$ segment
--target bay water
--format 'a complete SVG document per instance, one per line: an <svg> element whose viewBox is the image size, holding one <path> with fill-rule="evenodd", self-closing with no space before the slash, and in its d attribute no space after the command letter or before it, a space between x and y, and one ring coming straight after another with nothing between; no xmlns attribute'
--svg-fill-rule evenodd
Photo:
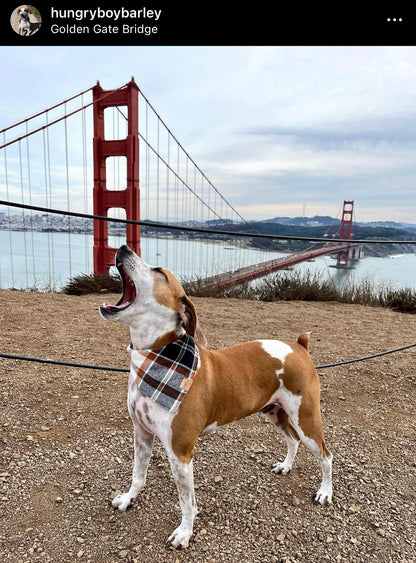
<svg viewBox="0 0 416 563"><path fill-rule="evenodd" d="M54 232L0 231L0 287L6 289L14 287L18 289L59 290L66 284L71 277L84 273L89 274L93 269L93 235ZM169 238L142 237L141 244L142 256L150 265L168 268L183 281L209 276L280 257L282 253L249 248L237 243ZM297 271L317 273L325 278L331 277L337 285L349 280L356 282L365 279L372 280L375 284L396 288L409 287L416 290L416 254L402 254L389 257L379 258L368 257L352 263L354 269L342 270L331 268L336 262L330 255L317 258L314 262L305 262L295 266ZM125 243L122 237L109 237L109 244L116 248Z"/></svg>

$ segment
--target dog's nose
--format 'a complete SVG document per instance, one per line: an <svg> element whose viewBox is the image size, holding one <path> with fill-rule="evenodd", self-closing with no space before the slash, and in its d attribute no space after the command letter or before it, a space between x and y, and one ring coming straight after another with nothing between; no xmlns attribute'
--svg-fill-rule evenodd
<svg viewBox="0 0 416 563"><path fill-rule="evenodd" d="M116 262L121 261L127 256L133 254L133 251L126 245L122 245L118 250L116 254Z"/></svg>
<svg viewBox="0 0 416 563"><path fill-rule="evenodd" d="M130 247L126 245L122 245L119 249L118 252L125 254L132 254L133 252L133 251Z"/></svg>

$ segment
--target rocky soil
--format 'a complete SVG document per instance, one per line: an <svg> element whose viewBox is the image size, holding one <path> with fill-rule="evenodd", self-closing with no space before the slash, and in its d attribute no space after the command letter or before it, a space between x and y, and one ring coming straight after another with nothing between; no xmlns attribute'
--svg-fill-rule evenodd
<svg viewBox="0 0 416 563"><path fill-rule="evenodd" d="M164 450L156 443L149 470L148 485L125 515L112 510L111 499L129 485L132 463L132 427L126 408L126 374L38 364L0 358L0 560L18 562L203 562L354 562L416 562L415 459L415 348L392 355L336 368L319 369L322 392L321 400L326 443L334 455L334 501L330 507L315 506L311 500L320 483L319 466L302 445L291 474L280 477L270 472L273 462L285 456L285 442L269 423L256 415L217 431L197 443L195 459L196 494L201 513L196 519L194 540L188 550L178 551L165 547L164 542L180 521L180 509ZM352 305L294 302L268 303L194 298L210 347L217 348L256 338L296 339L298 333L311 329L311 354L316 365L362 356L415 342L416 316ZM128 328L101 320L98 314L99 296L74 297L65 295L0 291L1 352L101 365L127 367ZM105 296L107 302L117 301L117 296Z"/></svg>

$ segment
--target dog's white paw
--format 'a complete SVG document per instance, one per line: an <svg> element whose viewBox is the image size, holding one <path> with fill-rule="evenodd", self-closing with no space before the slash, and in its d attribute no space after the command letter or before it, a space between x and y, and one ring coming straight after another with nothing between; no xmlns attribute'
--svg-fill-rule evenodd
<svg viewBox="0 0 416 563"><path fill-rule="evenodd" d="M277 474L285 475L289 473L291 469L291 465L287 463L283 462L278 462L272 467L271 471Z"/></svg>
<svg viewBox="0 0 416 563"><path fill-rule="evenodd" d="M192 535L193 531L186 525L182 524L177 528L176 528L167 541L167 544L177 549L189 548L189 541Z"/></svg>
<svg viewBox="0 0 416 563"><path fill-rule="evenodd" d="M112 505L114 508L118 508L118 510L122 511L126 511L126 510L131 504L134 497L129 493L125 493L117 496L112 500Z"/></svg>
<svg viewBox="0 0 416 563"><path fill-rule="evenodd" d="M314 502L323 505L331 504L332 502L332 487L326 487L322 486L317 492L314 497Z"/></svg>

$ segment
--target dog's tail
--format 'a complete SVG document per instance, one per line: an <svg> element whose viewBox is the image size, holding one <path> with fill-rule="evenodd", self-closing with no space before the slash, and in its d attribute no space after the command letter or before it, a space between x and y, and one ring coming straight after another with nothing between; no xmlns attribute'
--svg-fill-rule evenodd
<svg viewBox="0 0 416 563"><path fill-rule="evenodd" d="M300 334L297 340L298 344L299 344L306 349L305 350L309 352L309 348L310 332L308 332Z"/></svg>

